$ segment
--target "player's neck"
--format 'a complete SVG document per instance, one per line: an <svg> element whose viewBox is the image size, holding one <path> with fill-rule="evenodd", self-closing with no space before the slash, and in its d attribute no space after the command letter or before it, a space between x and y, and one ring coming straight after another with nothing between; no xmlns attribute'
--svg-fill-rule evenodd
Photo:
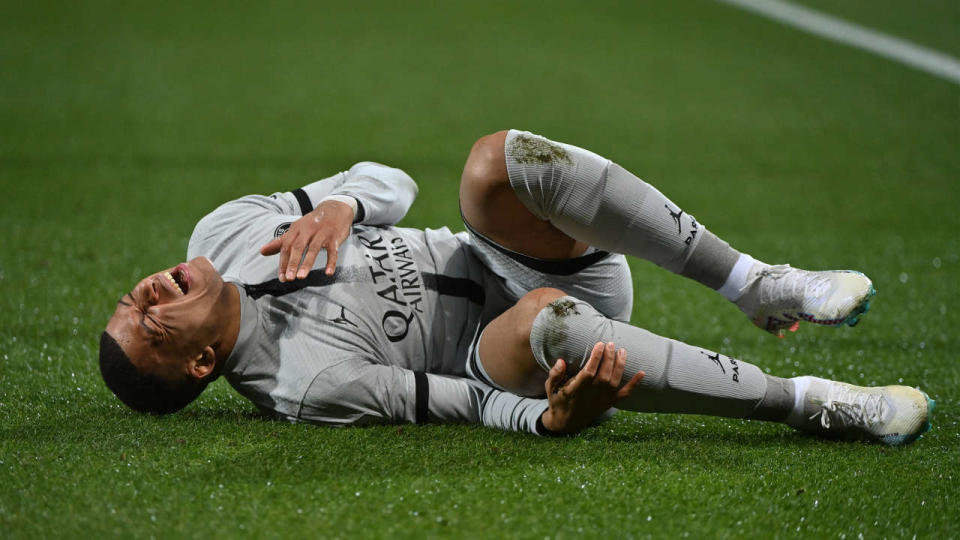
<svg viewBox="0 0 960 540"><path fill-rule="evenodd" d="M235 284L226 281L219 303L220 307L218 310L222 318L220 333L220 338L214 346L217 360L217 365L215 369L219 372L226 360L230 355L238 339L241 317L241 303L239 293Z"/></svg>

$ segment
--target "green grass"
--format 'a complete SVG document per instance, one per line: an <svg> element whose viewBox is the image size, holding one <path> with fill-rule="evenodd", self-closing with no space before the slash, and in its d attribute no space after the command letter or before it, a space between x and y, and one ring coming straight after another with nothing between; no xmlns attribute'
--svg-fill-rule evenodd
<svg viewBox="0 0 960 540"><path fill-rule="evenodd" d="M711 2L588 3L330 4L142 4L85 2L76 5L4 4L0 9L0 187L0 536L5 537L286 537L699 537L948 538L960 535L960 499L959 328L960 88L942 80ZM641 262L635 263L635 322L657 332L741 357L779 375L818 374L859 384L919 384L938 401L933 431L906 449L831 443L797 435L782 426L703 418L621 413L613 421L571 440L546 440L474 426L411 426L337 430L264 421L221 380L182 413L166 418L142 417L123 409L101 383L95 359L97 339L119 296L146 273L182 259L193 223L216 204L243 194L287 190L366 158L396 164L418 179L422 194L403 224L459 228L455 191L463 159L476 136L507 127L525 128L599 151L648 179L717 233L756 257L813 268L850 267L868 272L880 290L872 310L857 329L810 329L778 341L751 327L735 308L703 288ZM928 45L956 43L956 9L948 2L929 2L897 23ZM870 24L871 2L846 2L841 15Z"/></svg>

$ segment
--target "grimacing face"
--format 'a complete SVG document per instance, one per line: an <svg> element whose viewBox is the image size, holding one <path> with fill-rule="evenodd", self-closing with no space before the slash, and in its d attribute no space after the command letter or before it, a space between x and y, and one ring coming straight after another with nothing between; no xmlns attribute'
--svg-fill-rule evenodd
<svg viewBox="0 0 960 540"><path fill-rule="evenodd" d="M150 374L169 381L181 380L185 377L203 378L213 370L217 360L212 347L220 337L219 311L225 283L210 261L203 256L146 277L118 301L116 309L105 329L117 342L141 373Z"/></svg>

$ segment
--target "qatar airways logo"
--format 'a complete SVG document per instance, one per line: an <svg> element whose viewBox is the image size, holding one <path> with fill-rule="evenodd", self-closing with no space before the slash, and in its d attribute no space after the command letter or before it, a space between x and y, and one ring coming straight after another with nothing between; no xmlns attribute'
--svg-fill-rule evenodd
<svg viewBox="0 0 960 540"><path fill-rule="evenodd" d="M364 253L377 295L385 300L385 309L381 323L384 333L390 342L401 342L406 337L417 314L422 314L423 290L419 270L404 239L398 235L388 239L376 231L366 231L356 236L365 249Z"/></svg>

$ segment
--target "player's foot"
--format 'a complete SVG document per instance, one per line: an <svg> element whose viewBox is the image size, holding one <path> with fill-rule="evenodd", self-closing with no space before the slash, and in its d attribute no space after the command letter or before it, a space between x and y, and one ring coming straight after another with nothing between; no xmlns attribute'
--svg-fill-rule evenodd
<svg viewBox="0 0 960 540"><path fill-rule="evenodd" d="M752 321L756 326L782 337L784 329L795 331L801 321L827 326L856 325L862 315L868 311L870 300L876 292L870 279L861 273L847 270L819 271L808 271L784 265L771 266L756 262L750 273L741 295L736 304Z"/></svg>
<svg viewBox="0 0 960 540"><path fill-rule="evenodd" d="M798 391L803 393L802 399L787 420L788 424L800 430L832 438L869 440L895 446L909 444L931 428L929 418L935 406L935 402L919 389L903 386L861 387L814 377L799 377L794 379Z"/></svg>

